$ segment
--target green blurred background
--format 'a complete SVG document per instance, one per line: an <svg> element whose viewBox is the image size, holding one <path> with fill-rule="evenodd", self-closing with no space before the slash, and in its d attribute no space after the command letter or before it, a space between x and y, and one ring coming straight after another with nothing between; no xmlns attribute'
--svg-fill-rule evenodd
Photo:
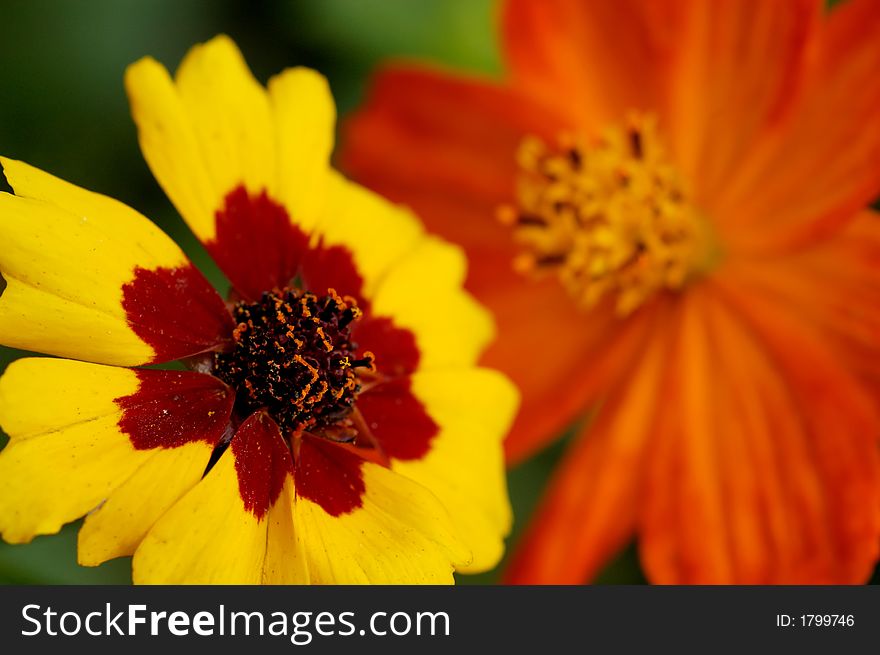
<svg viewBox="0 0 880 655"><path fill-rule="evenodd" d="M219 288L225 292L225 280L166 200L141 158L122 85L124 67L144 55L152 55L173 70L190 46L224 31L239 44L257 78L263 81L289 65L310 65L328 76L342 116L358 104L371 69L386 57L419 58L459 69L496 75L502 70L494 36L494 0L210 0L0 0L0 153L30 163L80 185L119 198L151 218L170 234ZM77 523L57 535L40 537L27 545L13 546L0 542L0 584L129 583L130 560L115 560L95 569L78 567L75 558ZM517 522L510 542L514 544L535 505L550 472L564 448L565 439L510 473L510 489ZM632 546L606 567L598 582L639 583L644 581ZM461 576L461 583L497 581L498 571L478 576ZM0 370L21 353L0 347ZM7 439L0 432L0 447Z"/></svg>

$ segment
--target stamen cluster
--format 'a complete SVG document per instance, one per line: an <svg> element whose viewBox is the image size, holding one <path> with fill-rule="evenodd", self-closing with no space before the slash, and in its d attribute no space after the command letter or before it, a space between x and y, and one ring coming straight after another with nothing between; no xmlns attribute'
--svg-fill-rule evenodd
<svg viewBox="0 0 880 655"><path fill-rule="evenodd" d="M360 388L356 368L374 369L372 352L356 359L356 345L351 340L351 326L362 315L353 298L340 298L332 288L323 296L289 288L265 293L256 303L239 302L232 312L238 326L234 329L234 347L231 351L215 354L213 372L236 390L236 406L245 413L266 409L282 428L298 431L329 426L346 418L351 412Z"/></svg>
<svg viewBox="0 0 880 655"><path fill-rule="evenodd" d="M629 314L652 293L663 288L676 289L681 287L694 265L701 223L694 208L688 203L683 186L664 153L653 121L634 118L629 126L609 129L592 143L564 135L553 148L537 138L526 138L519 149L518 160L521 171L518 188L518 206L501 207L499 219L516 228L516 238L527 247L514 264L523 273L553 270L578 305L591 308L605 295L615 295L617 312Z"/></svg>

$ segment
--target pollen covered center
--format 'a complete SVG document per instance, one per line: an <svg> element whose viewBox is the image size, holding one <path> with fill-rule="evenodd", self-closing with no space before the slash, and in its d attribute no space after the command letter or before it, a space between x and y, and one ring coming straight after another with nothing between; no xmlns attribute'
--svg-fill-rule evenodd
<svg viewBox="0 0 880 655"><path fill-rule="evenodd" d="M517 205L501 206L498 219L515 229L515 239L525 247L513 264L520 273L531 275L554 273L578 305L590 309L606 296L612 297L618 314L629 314L659 289L679 289L699 267L704 247L704 222L688 200L683 184L665 154L654 119L636 116L625 126L612 127L592 142L563 134L554 145L530 136L522 142L517 156L520 173L517 188Z"/></svg>
<svg viewBox="0 0 880 655"><path fill-rule="evenodd" d="M367 352L357 359L356 346L351 340L351 326L362 315L353 298L341 298L332 288L323 296L288 288L280 291L266 292L256 303L240 302L234 307L233 314L236 324L233 350L214 355L214 373L236 390L236 405L247 412L265 409L283 428L298 431L329 426L346 418L351 412L360 386L356 369L374 370L374 356Z"/></svg>

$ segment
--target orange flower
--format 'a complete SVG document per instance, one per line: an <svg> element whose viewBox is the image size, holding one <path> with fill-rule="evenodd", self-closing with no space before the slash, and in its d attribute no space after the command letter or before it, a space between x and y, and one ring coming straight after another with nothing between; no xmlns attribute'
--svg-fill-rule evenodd
<svg viewBox="0 0 880 655"><path fill-rule="evenodd" d="M880 4L872 0L850 0L827 14L818 0L518 1L505 5L502 32L508 75L502 83L419 69L389 69L379 75L365 108L349 125L345 165L368 185L415 208L433 230L466 246L472 261L468 287L496 313L500 337L483 361L508 373L522 388L525 404L507 448L514 463L543 445L576 419L589 420L562 463L508 573L509 581L573 583L590 579L611 554L636 535L644 569L658 583L864 582L877 559L880 534L880 467L878 463L880 350L880 220L866 207L880 191Z"/></svg>

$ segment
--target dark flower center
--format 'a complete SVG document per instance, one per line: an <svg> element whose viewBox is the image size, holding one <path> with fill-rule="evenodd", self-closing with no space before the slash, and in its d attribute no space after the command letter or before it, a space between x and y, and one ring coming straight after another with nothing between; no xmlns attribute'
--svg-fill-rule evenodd
<svg viewBox="0 0 880 655"><path fill-rule="evenodd" d="M282 428L298 432L328 427L345 419L352 411L360 385L355 369L374 370L374 357L369 351L356 358L357 345L351 341L351 326L362 315L354 299L341 297L331 288L326 295L318 296L313 293L288 288L280 291L265 292L257 303L239 302L232 311L236 324L233 350L214 355L214 374L236 390L236 407L244 416L258 410L266 410Z"/></svg>

